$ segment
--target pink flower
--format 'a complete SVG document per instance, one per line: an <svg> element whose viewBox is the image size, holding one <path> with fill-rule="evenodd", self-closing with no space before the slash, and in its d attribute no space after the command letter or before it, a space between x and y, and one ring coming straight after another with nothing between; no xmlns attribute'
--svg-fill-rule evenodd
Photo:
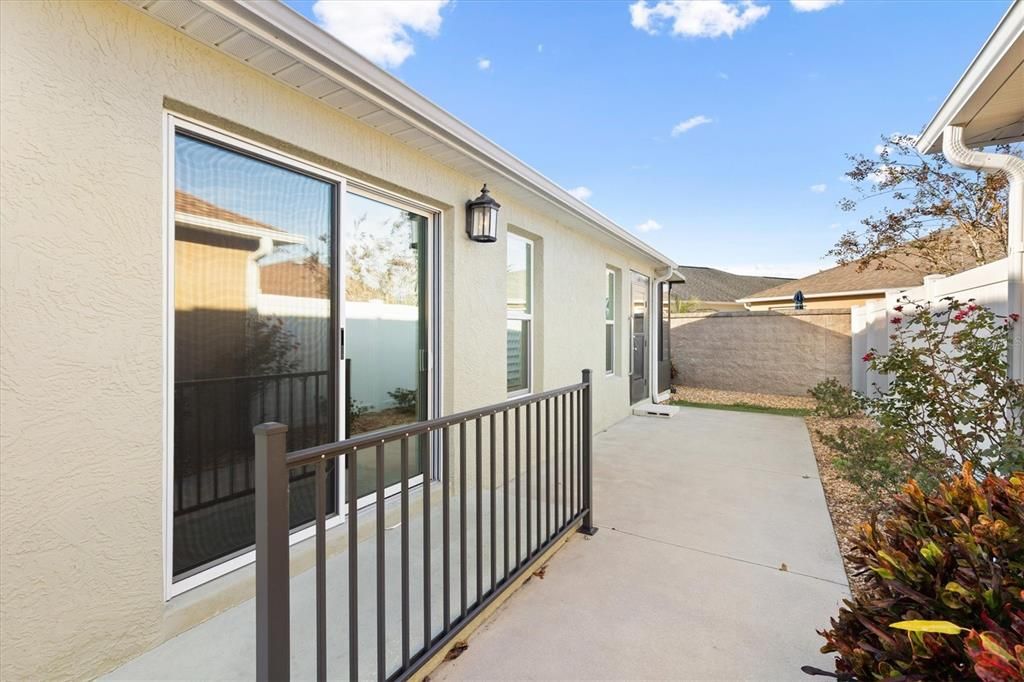
<svg viewBox="0 0 1024 682"><path fill-rule="evenodd" d="M893 316L895 317L891 318L891 323L897 325L901 323L902 321L902 317L898 316Z"/></svg>
<svg viewBox="0 0 1024 682"><path fill-rule="evenodd" d="M869 362L873 360L875 356L873 352L869 352L863 356L862 360L865 362Z"/></svg>
<svg viewBox="0 0 1024 682"><path fill-rule="evenodd" d="M965 310L960 310L953 316L953 320L957 322L961 322L968 316L969 312Z"/></svg>
<svg viewBox="0 0 1024 682"><path fill-rule="evenodd" d="M1008 316L1011 321L1016 322L1020 320L1020 315L1016 313L1010 313Z"/></svg>
<svg viewBox="0 0 1024 682"><path fill-rule="evenodd" d="M903 311L903 307L902 305L898 305L894 307L894 310L897 312L901 312Z"/></svg>

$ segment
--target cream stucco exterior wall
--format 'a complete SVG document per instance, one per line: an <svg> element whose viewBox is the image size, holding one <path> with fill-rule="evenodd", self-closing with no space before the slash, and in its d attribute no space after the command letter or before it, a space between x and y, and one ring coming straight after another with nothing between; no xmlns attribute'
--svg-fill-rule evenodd
<svg viewBox="0 0 1024 682"><path fill-rule="evenodd" d="M480 245L465 239L463 205L488 178L466 177L412 149L178 33L127 6L112 2L5 2L2 25L2 239L2 399L0 474L0 585L0 679L89 677L101 673L252 593L244 590L197 607L195 594L164 601L164 470L165 268L167 247L161 210L165 186L165 111L176 112L441 208L443 220L443 409L453 411L498 402L505 398L505 222L539 237L535 385L539 390L576 382L585 366L595 370L594 425L600 430L628 414L628 379L603 376L605 265L651 274L658 264L628 253L515 202L504 199L499 243ZM619 324L619 353L627 349L627 323ZM621 300L629 300L623 276Z"/></svg>

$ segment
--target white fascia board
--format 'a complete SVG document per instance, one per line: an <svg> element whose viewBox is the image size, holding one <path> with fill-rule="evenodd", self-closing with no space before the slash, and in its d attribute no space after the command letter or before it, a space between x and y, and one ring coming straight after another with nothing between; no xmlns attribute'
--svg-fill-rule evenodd
<svg viewBox="0 0 1024 682"><path fill-rule="evenodd" d="M611 237L658 264L674 266L674 261L630 233L540 173L329 34L281 2L242 2L238 0L199 0L202 6L290 55L298 61L344 84L349 89L409 124L440 139L463 154Z"/></svg>
<svg viewBox="0 0 1024 682"><path fill-rule="evenodd" d="M1015 42L1024 34L1024 1L1014 0L980 50L931 120L919 136L916 145L919 152L924 154L941 152L943 130L949 125L955 122L971 98Z"/></svg>
<svg viewBox="0 0 1024 682"><path fill-rule="evenodd" d="M807 294L803 295L805 299L825 298L883 294L894 289L871 289L869 290L862 290L831 292ZM779 296L755 298L745 298L736 300L737 303L757 303L779 301L789 301L793 297Z"/></svg>

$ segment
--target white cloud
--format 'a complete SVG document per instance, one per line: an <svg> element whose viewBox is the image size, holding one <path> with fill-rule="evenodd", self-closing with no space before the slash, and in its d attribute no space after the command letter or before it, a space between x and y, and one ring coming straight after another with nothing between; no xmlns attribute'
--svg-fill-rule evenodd
<svg viewBox="0 0 1024 682"><path fill-rule="evenodd" d="M876 144L873 149L873 150L876 155L880 155L889 150L888 146L883 144Z"/></svg>
<svg viewBox="0 0 1024 682"><path fill-rule="evenodd" d="M489 70L491 67L491 60L487 58L481 57L477 61L477 65L480 70Z"/></svg>
<svg viewBox="0 0 1024 682"><path fill-rule="evenodd" d="M654 4L649 4L648 0L638 0L630 6L631 23L633 27L655 36L663 26L671 24L672 35L715 38L724 35L731 36L737 31L746 28L766 16L770 10L770 6L757 4L751 0L744 0L740 2L727 2L723 0L661 0Z"/></svg>
<svg viewBox="0 0 1024 682"><path fill-rule="evenodd" d="M824 183L819 183L810 186L809 188L811 192L818 193L824 193L828 186Z"/></svg>
<svg viewBox="0 0 1024 682"><path fill-rule="evenodd" d="M790 0L790 3L797 12L813 12L822 10L832 6L842 4L843 0Z"/></svg>
<svg viewBox="0 0 1024 682"><path fill-rule="evenodd" d="M586 201L588 199L592 196L592 191L588 187L584 186L579 186L568 190L569 194L582 201Z"/></svg>
<svg viewBox="0 0 1024 682"><path fill-rule="evenodd" d="M829 224L829 229L833 230L837 230L841 228L841 224L837 222L834 222Z"/></svg>
<svg viewBox="0 0 1024 682"><path fill-rule="evenodd" d="M729 74L724 72L718 72L717 75L718 78L724 80L729 80Z"/></svg>
<svg viewBox="0 0 1024 682"><path fill-rule="evenodd" d="M313 12L321 26L335 37L380 66L388 68L399 66L415 52L413 41L410 32L418 32L430 37L438 36L442 21L441 10L450 0L392 0L388 2L379 2L372 0L317 0L313 7Z"/></svg>
<svg viewBox="0 0 1024 682"><path fill-rule="evenodd" d="M662 225L652 219L648 219L648 220L636 226L635 229L639 232L643 233L660 230L662 229Z"/></svg>
<svg viewBox="0 0 1024 682"><path fill-rule="evenodd" d="M671 133L672 137L676 137L698 126L711 123L712 119L703 115L696 115L677 124L672 128Z"/></svg>
<svg viewBox="0 0 1024 682"><path fill-rule="evenodd" d="M537 47L537 51L538 53L542 53L544 49L544 45L542 44L538 44Z"/></svg>

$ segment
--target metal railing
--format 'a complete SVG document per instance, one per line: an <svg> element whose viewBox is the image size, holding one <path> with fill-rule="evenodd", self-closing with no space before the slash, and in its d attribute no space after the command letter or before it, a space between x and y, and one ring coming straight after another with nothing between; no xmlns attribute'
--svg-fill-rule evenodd
<svg viewBox="0 0 1024 682"><path fill-rule="evenodd" d="M286 680L290 678L289 471L313 465L316 478L315 549L315 625L316 679L327 679L326 487L328 461L345 456L344 490L348 524L347 567L347 653L349 678L360 678L359 559L357 458L373 456L376 471L375 510L376 617L375 676L378 680L405 679L451 642L460 630L532 567L546 550L575 528L592 536L592 403L590 370L584 370L580 383L457 414L356 436L340 442L286 452L287 426L275 422L254 427L256 442L256 635L257 677L261 680ZM422 606L422 647L412 650L410 515L410 494L418 491L422 508ZM400 546L396 556L388 556L385 538L386 491L384 470L387 446L397 443L400 462ZM433 493L441 496L442 627L434 628L431 519ZM401 659L389 668L386 605L392 599L401 605ZM470 593L468 554L470 446L474 451L475 595ZM410 439L417 439L424 482L412 492L409 480ZM458 505L458 582L453 586L452 505ZM388 591L384 571L391 560L400 565L400 589ZM425 451L439 449L439 486L433 484L432 457ZM484 537L489 541L490 584L484 581ZM489 492L489 508L483 504L485 477ZM458 441L457 463L452 462L453 441ZM489 515L489 536L484 530L484 513ZM489 441L485 469L484 431ZM501 502L501 521L498 525L498 497Z"/></svg>

